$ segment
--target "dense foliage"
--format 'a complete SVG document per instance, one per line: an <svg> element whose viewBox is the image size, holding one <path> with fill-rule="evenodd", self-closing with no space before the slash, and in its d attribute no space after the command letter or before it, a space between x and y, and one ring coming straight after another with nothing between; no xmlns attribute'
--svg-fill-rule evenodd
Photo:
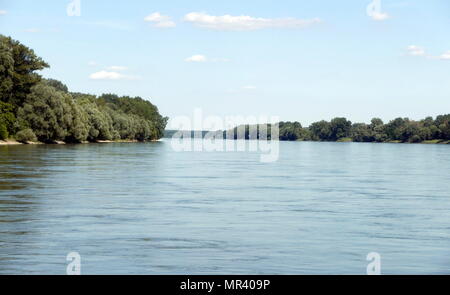
<svg viewBox="0 0 450 295"><path fill-rule="evenodd" d="M308 128L303 128L299 122L281 122L277 124L279 128L279 139L285 141L295 141L299 140L308 141L343 141L366 142L406 142L415 143L427 141L444 142L450 141L450 114L438 116L435 120L431 117L418 121L411 120L407 118L398 118L386 124L379 118L372 119L370 124L360 123L353 123L344 118L334 118L329 122L324 120L311 124ZM260 132L261 126L251 126L247 125L237 127L227 132L233 132L235 139L255 139L265 137ZM269 125L267 134L267 138L271 139L271 129Z"/></svg>
<svg viewBox="0 0 450 295"><path fill-rule="evenodd" d="M49 143L59 141L75 143L86 141L109 140L137 140L141 141L158 139L162 137L167 122L167 118L161 116L156 106L139 97L121 97L111 94L105 94L99 97L87 94L69 92L68 87L59 81L51 79L44 79L35 72L49 66L42 59L36 56L32 50L8 37L0 36L0 139L5 139L12 136L21 141L30 141L37 140Z"/></svg>

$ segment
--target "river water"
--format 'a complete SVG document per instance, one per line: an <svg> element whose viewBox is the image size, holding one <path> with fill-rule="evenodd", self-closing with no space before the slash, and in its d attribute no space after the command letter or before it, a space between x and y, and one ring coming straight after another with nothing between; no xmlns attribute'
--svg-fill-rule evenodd
<svg viewBox="0 0 450 295"><path fill-rule="evenodd" d="M66 145L0 146L0 274L66 274L68 252L78 252L81 257L81 274L366 274L368 252L378 252L381 258L381 273L386 274L450 274L450 145L288 142L280 142L278 162L262 163L257 152L176 152L167 139L161 142Z"/></svg>

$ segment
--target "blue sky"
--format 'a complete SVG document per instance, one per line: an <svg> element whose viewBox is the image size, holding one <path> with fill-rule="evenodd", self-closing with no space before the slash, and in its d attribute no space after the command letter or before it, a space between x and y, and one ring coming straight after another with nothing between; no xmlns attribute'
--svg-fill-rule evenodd
<svg viewBox="0 0 450 295"><path fill-rule="evenodd" d="M152 100L166 116L192 115L194 108L202 108L204 115L261 115L278 116L283 120L297 120L306 126L312 122L343 115L354 122L368 122L373 116L388 120L399 116L420 119L426 116L450 113L450 2L445 0L438 1L408 0L381 0L381 10L372 10L368 15L366 7L374 0L322 1L269 1L265 0L251 1L169 1L139 1L81 0L81 16L68 16L67 9L72 0L35 1L29 0L0 1L0 33L10 36L31 47L52 66L42 74L65 82L72 91L140 96Z"/></svg>

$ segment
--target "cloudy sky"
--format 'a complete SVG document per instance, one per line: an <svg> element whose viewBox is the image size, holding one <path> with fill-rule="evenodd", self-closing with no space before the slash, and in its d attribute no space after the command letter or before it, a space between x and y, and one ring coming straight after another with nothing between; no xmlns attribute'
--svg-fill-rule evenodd
<svg viewBox="0 0 450 295"><path fill-rule="evenodd" d="M385 120L400 116L407 116L414 119L450 112L450 2L446 0L380 0L381 6L372 0L324 1L276 1L260 0L248 1L226 0L154 1L134 0L126 1L92 0L69 0L38 1L26 0L0 0L0 33L11 36L32 48L53 67L43 72L44 76L59 79L68 85L71 90L96 94L106 93L139 96L149 99L167 116L192 115L194 108L202 108L204 115L265 115L278 116L283 120L298 120L306 125L314 121L343 115L355 122L367 122L373 117L380 117Z"/></svg>

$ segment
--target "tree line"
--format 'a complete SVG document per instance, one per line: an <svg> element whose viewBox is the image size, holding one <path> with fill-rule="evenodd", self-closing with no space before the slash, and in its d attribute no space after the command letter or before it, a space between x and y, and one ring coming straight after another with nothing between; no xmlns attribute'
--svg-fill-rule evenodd
<svg viewBox="0 0 450 295"><path fill-rule="evenodd" d="M417 143L429 141L434 142L448 142L450 139L450 114L445 115L440 115L435 118L429 117L419 121L411 120L407 118L397 118L385 124L381 119L377 118L372 119L370 124L362 123L353 123L345 118L341 117L335 118L330 121L323 120L318 122L313 123L308 127L302 127L301 123L297 122L283 122L277 123L279 139L283 141L342 141L365 142L402 142ZM268 125L263 132L262 125L242 125L231 130L235 139L257 139L264 138L271 139L272 135L272 126ZM229 131L223 133L226 137Z"/></svg>
<svg viewBox="0 0 450 295"><path fill-rule="evenodd" d="M21 142L36 141L47 143L62 141L70 143L78 143L87 141L94 142L100 140L135 140L142 141L158 139L162 137L168 119L160 115L156 106L150 102L139 97L118 96L113 94L105 94L98 96L87 94L69 92L68 87L59 81L51 79L45 79L35 72L50 66L41 58L35 55L34 51L12 38L0 35L0 139L13 138Z"/></svg>

